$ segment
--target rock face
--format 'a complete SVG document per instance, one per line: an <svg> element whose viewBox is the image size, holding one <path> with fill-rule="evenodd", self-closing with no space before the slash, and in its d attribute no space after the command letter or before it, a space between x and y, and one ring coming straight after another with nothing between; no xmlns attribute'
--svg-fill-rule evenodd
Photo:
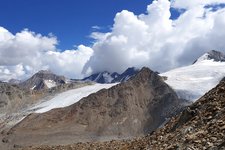
<svg viewBox="0 0 225 150"><path fill-rule="evenodd" d="M60 150L79 149L118 149L122 150L139 149L151 149L156 150L160 149L167 150L173 150L177 149L182 150L207 149L212 150L221 150L225 149L225 82L223 79L220 84L207 93L197 101L193 104L185 109L178 115L174 117L163 127L158 129L153 133L143 137L137 138L130 140L116 141L89 143L79 143L71 145L61 146L48 146L36 147L24 148L31 150L47 150L56 149Z"/></svg>
<svg viewBox="0 0 225 150"><path fill-rule="evenodd" d="M9 132L7 138L12 143L20 145L45 144L64 144L77 142L105 140L109 139L126 138L135 136L144 135L153 131L161 125L165 120L173 115L177 111L179 111L182 106L180 101L175 93L167 84L163 82L163 79L154 72L144 67L138 74L126 82L117 85L109 89L104 89L96 93L92 94L76 103L68 107L57 109L41 114L32 114L27 117L21 122L12 128Z"/></svg>
<svg viewBox="0 0 225 150"><path fill-rule="evenodd" d="M121 74L114 72L115 73L110 73L106 71L94 74L90 76L83 79L81 80L86 81L93 81L99 83L109 83L124 82L128 80L130 78L135 75L139 72L139 69L137 69L133 67L126 69L122 74Z"/></svg>
<svg viewBox="0 0 225 150"><path fill-rule="evenodd" d="M49 71L43 70L41 71L40 71L32 76L32 77L25 81L19 84L22 88L36 90L48 89L49 88L54 87L61 84L65 84L66 82L66 80L64 76L60 76L56 75Z"/></svg>

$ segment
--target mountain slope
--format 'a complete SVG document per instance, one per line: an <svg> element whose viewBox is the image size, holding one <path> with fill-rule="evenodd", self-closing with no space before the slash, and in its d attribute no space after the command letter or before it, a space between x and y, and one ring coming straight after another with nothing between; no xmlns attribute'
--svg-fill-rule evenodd
<svg viewBox="0 0 225 150"><path fill-rule="evenodd" d="M169 117L177 111L179 111L182 106L181 102L177 97L174 91L154 72L144 67L137 75L126 82L116 85L109 89L104 89L94 94L92 94L76 103L68 107L56 109L50 111L42 114L31 114L9 131L6 139L12 143L21 145L44 144L66 144L74 142L84 141L103 140L119 138L126 138L149 133L158 127Z"/></svg>
<svg viewBox="0 0 225 150"><path fill-rule="evenodd" d="M155 133L151 136L150 141L158 141L155 144L151 143L151 147L155 149L163 148L163 146L172 148L183 149L189 148L190 149L225 149L225 81L223 80L214 88L207 93L192 105L188 107L179 115L171 120L161 129Z"/></svg>
<svg viewBox="0 0 225 150"><path fill-rule="evenodd" d="M165 77L166 78L165 82L171 86L177 93L179 97L188 100L195 101L211 89L216 86L219 82L225 75L225 62L218 61L214 61L213 57L209 57L206 59L198 59L198 61L192 65L175 69L161 74L160 75ZM199 58L202 58L208 54L209 53L205 54L201 57ZM213 58L211 59L207 59L209 58Z"/></svg>

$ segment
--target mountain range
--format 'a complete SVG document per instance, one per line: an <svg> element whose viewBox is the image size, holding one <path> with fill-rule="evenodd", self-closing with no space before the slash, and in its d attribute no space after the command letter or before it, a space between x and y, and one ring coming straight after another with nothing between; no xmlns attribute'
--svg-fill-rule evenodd
<svg viewBox="0 0 225 150"><path fill-rule="evenodd" d="M101 90L82 99L76 103L70 106L62 108L54 109L45 113L39 114L32 114L28 116L21 122L8 131L7 139L17 145L24 145L35 144L44 142L65 144L65 142L76 140L78 142L91 141L107 139L114 139L131 137L144 135L153 131L159 127L164 121L183 108L183 101L178 99L176 94L163 80L159 75L147 68L144 68L140 70L138 74L126 82L114 86L108 89ZM71 135L70 133L77 133ZM67 139L65 141L61 139Z"/></svg>
<svg viewBox="0 0 225 150"><path fill-rule="evenodd" d="M124 82L131 78L132 76L136 75L139 71L139 69L132 67L126 70L121 74L120 74L116 72L112 73L110 73L106 71L98 73L93 74L88 77L87 77L81 80L84 81L93 81L99 83L109 83Z"/></svg>
<svg viewBox="0 0 225 150"><path fill-rule="evenodd" d="M94 146L98 146L102 144L106 147L110 146L123 148L123 146L141 146L138 148L149 148L158 149L167 147L184 149L189 147L185 144L186 137L183 133L186 127L185 124L189 122L191 127L193 124L194 132L190 131L190 136L194 136L195 131L208 130L209 126L205 126L205 121L202 126L198 126L191 120L199 120L198 116L193 111L199 111L206 119L210 115L215 120L223 120L219 110L223 111L222 107L225 71L225 59L224 54L218 51L212 50L199 57L193 64L168 71L160 74L145 67L141 69L129 68L120 74L115 72L111 73L105 71L94 74L81 80L69 79L63 76L59 76L49 71L40 71L27 80L22 82L15 79L8 83L0 82L0 110L0 125L2 142L0 149L25 148L30 145L35 147L39 145L65 145L80 142L85 142L78 147L74 144L75 149L80 149L90 145L86 142L95 142ZM216 141L210 140L205 143L207 149L211 143L216 145ZM223 135L211 134L210 132L206 135L212 135L219 139ZM188 143L194 148L202 149L201 144L197 146ZM223 147L223 141L217 141L217 146ZM103 143L100 141L107 141L114 139L116 141ZM131 140L117 141L117 140L129 138ZM211 109L211 105L215 106L218 110ZM173 144L168 141L172 136ZM177 135L180 135L184 140L180 139ZM220 83L216 88L213 87ZM152 144L151 141L157 141ZM145 136L137 139L134 138ZM219 132L223 133L223 129ZM195 135L199 138L203 137ZM202 96L209 91L205 96ZM49 148L54 149L54 146Z"/></svg>

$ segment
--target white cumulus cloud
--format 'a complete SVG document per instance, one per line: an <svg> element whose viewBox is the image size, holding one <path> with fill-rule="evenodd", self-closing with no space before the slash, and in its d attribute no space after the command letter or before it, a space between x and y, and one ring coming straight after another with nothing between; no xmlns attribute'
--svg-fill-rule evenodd
<svg viewBox="0 0 225 150"><path fill-rule="evenodd" d="M209 0L175 0L170 2L169 0L156 0L148 6L145 14L136 15L129 11L125 10L117 13L114 20L114 24L110 33L97 33L95 32L93 37L97 40L92 47L94 52L90 59L86 64L83 71L90 70L97 72L105 70L121 72L128 67L133 66L138 67L147 66L153 69L161 72L180 66L190 64L199 56L205 52L214 49L225 51L225 43L221 41L225 38L224 28L225 24L225 9L221 8L216 11L210 11L212 10L209 6L219 5L225 2L224 0L217 0L213 1ZM186 9L177 19L172 20L170 10L171 6L175 9Z"/></svg>
<svg viewBox="0 0 225 150"><path fill-rule="evenodd" d="M81 45L75 50L66 50L60 53L56 48L57 43L57 38L51 35L47 36L42 36L41 34L37 34L26 29L22 31L17 33L14 35L4 28L0 26L0 80L7 81L13 78L20 79L25 79L40 70L45 69L49 69L55 73L68 76L66 77L76 78L74 77L80 78L84 76L81 73L84 65L89 58L92 54L92 49Z"/></svg>

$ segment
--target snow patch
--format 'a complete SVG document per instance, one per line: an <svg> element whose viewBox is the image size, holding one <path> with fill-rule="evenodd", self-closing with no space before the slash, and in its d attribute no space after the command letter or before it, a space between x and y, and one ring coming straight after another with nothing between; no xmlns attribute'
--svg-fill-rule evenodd
<svg viewBox="0 0 225 150"><path fill-rule="evenodd" d="M44 82L48 88L51 88L56 86L57 85L55 81L51 80L44 80Z"/></svg>

